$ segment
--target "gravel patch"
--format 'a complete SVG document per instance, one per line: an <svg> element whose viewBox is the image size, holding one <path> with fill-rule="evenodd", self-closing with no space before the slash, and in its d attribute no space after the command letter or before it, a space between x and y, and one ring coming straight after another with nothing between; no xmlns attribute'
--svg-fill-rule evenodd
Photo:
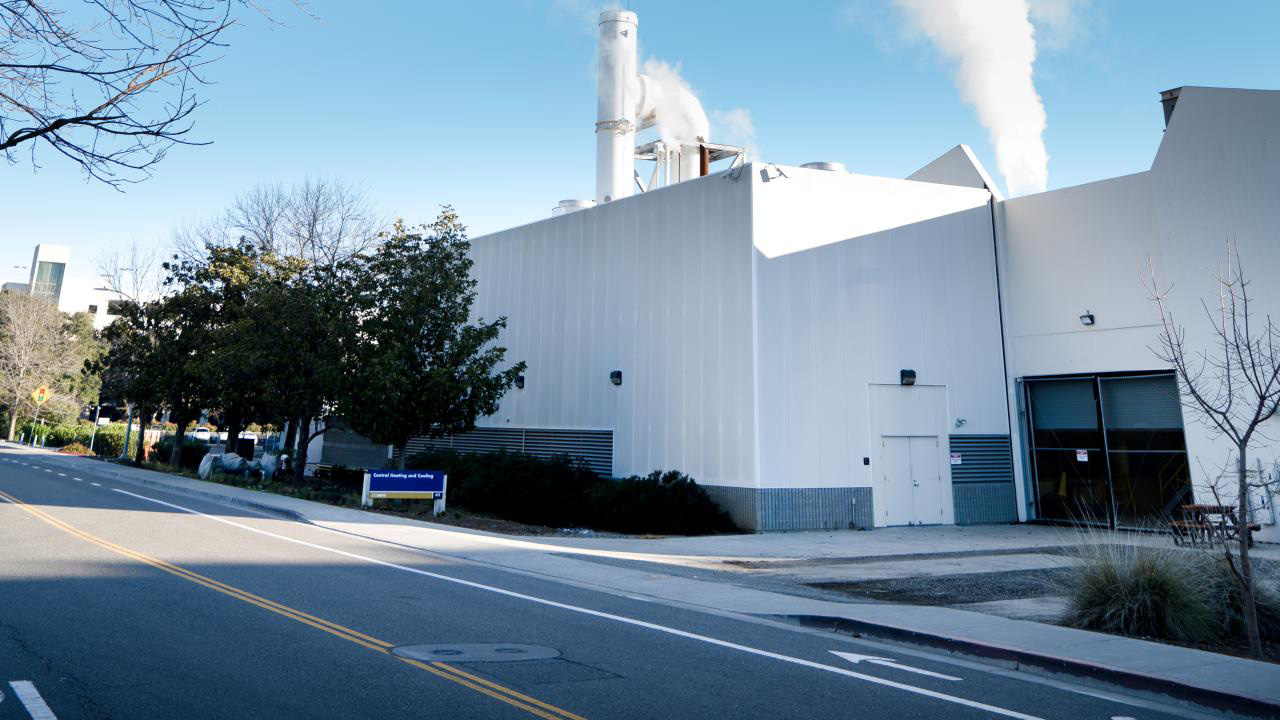
<svg viewBox="0 0 1280 720"><path fill-rule="evenodd" d="M1044 569L962 574L851 582L833 582L811 583L811 587L838 592L855 597L918 605L949 605L1037 597L1060 594L1070 577L1073 568L1050 568Z"/></svg>

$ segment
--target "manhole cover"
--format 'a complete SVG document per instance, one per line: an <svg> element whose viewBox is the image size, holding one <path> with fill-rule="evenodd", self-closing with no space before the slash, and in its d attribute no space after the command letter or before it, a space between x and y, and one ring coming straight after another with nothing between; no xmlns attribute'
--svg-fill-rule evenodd
<svg viewBox="0 0 1280 720"><path fill-rule="evenodd" d="M397 655L427 662L505 662L552 659L560 657L559 651L553 648L542 646L512 643L453 643L451 644L426 644L395 647L392 652Z"/></svg>

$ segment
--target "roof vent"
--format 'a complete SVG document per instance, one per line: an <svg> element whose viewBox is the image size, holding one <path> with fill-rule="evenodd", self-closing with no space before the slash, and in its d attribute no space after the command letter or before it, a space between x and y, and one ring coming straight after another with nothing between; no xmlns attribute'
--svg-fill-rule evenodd
<svg viewBox="0 0 1280 720"><path fill-rule="evenodd" d="M595 206L595 202L591 200L585 200L568 199L560 201L556 207L552 209L552 216L555 217L567 214Z"/></svg>
<svg viewBox="0 0 1280 720"><path fill-rule="evenodd" d="M809 169L838 172L846 172L845 165L839 162L827 162L814 162L804 163L801 167Z"/></svg>

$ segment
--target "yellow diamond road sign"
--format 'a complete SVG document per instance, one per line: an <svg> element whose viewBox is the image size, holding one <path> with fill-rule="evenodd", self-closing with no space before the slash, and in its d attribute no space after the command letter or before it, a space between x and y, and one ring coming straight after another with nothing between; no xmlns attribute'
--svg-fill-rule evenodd
<svg viewBox="0 0 1280 720"><path fill-rule="evenodd" d="M40 385L32 394L33 399L37 405L42 405L50 399L52 394L47 385Z"/></svg>

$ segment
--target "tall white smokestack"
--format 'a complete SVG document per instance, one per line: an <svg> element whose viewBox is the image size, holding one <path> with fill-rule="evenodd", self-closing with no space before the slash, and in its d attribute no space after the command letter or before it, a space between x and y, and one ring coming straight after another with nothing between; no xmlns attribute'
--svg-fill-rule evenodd
<svg viewBox="0 0 1280 720"><path fill-rule="evenodd" d="M635 162L636 97L631 96L641 90L637 78L637 44L638 16L631 11L605 11L599 16L597 146L597 174L596 203L603 203L631 195L634 184Z"/></svg>

